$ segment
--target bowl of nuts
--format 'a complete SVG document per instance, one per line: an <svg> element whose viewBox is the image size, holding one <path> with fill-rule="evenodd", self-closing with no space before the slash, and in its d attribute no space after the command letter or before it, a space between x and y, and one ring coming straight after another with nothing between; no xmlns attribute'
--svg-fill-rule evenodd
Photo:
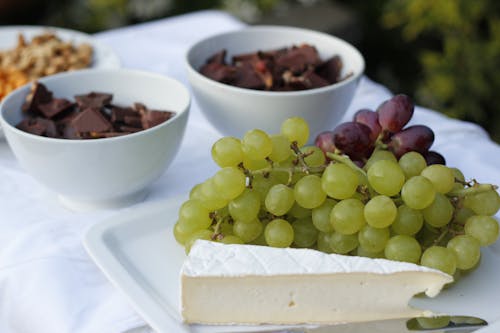
<svg viewBox="0 0 500 333"><path fill-rule="evenodd" d="M267 26L255 26L216 35L202 40L191 46L186 55L186 64L189 82L196 100L207 119L224 135L240 137L249 129L258 128L271 133L279 133L279 126L286 119L296 116L304 118L309 124L312 133L318 133L330 128L339 122L349 106L364 69L364 59L357 49L345 41L330 35L310 30L291 27Z"/></svg>
<svg viewBox="0 0 500 333"><path fill-rule="evenodd" d="M143 199L150 184L160 177L175 157L183 137L189 112L190 98L188 90L176 80L160 75L139 71L119 69L112 70L100 69L90 69L52 75L17 89L6 97L0 107L0 122L4 130L7 141L20 164L30 175L58 195L63 204L75 210L84 210L125 206Z"/></svg>

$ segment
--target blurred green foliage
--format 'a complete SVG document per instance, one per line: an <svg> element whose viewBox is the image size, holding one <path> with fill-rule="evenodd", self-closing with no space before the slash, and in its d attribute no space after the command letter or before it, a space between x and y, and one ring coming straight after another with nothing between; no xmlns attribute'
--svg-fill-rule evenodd
<svg viewBox="0 0 500 333"><path fill-rule="evenodd" d="M415 95L417 101L434 109L442 111L452 116L477 122L486 128L495 140L500 141L500 74L500 3L496 0L405 0L389 0L381 17L382 26L391 29L398 28L404 40L410 44L415 41L436 41L424 48L416 50L423 76L417 81Z"/></svg>

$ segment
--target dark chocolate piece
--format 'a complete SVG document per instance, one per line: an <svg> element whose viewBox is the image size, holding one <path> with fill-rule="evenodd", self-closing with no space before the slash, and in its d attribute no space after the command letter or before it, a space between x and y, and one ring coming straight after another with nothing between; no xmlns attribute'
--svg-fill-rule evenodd
<svg viewBox="0 0 500 333"><path fill-rule="evenodd" d="M53 98L52 100L47 103L41 104L38 105L38 110L47 118L52 118L74 106L74 103L73 103L66 99Z"/></svg>
<svg viewBox="0 0 500 333"><path fill-rule="evenodd" d="M340 79L342 67L342 62L339 56L335 56L320 64L316 69L316 73L320 76L326 80L331 83L337 83Z"/></svg>
<svg viewBox="0 0 500 333"><path fill-rule="evenodd" d="M74 128L78 133L99 132L103 132L111 130L113 128L111 123L107 120L99 110L94 108L86 108L73 118L68 125Z"/></svg>
<svg viewBox="0 0 500 333"><path fill-rule="evenodd" d="M92 108L99 109L105 106L110 104L113 96L111 94L105 93L92 92L85 95L79 95L75 96L76 102L81 109Z"/></svg>
<svg viewBox="0 0 500 333"><path fill-rule="evenodd" d="M51 120L39 117L33 118L27 118L22 121L15 127L29 133L41 136L54 137L58 137L55 123Z"/></svg>
<svg viewBox="0 0 500 333"><path fill-rule="evenodd" d="M168 111L147 110L142 116L142 125L144 129L150 128L160 124L164 122L173 117L175 113Z"/></svg>
<svg viewBox="0 0 500 333"><path fill-rule="evenodd" d="M224 83L231 84L235 81L236 75L236 71L233 67L218 63L210 63L203 66L200 71L202 74L216 81Z"/></svg>
<svg viewBox="0 0 500 333"><path fill-rule="evenodd" d="M33 113L38 113L38 105L48 103L52 100L52 93L42 84L37 82L33 82L30 93L27 97L22 109L24 112Z"/></svg>

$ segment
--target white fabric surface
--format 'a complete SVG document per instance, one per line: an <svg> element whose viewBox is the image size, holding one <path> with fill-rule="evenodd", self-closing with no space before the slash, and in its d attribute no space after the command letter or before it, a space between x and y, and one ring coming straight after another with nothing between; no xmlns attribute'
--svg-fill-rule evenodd
<svg viewBox="0 0 500 333"><path fill-rule="evenodd" d="M0 142L0 332L10 333L101 332L149 331L148 329L136 330L146 324L128 304L124 296L112 287L86 254L81 243L82 236L88 227L114 214L120 214L143 203L125 209L83 213L69 211L60 205L55 195L41 186L21 169L5 141ZM98 34L96 38L112 47L120 57L124 67L142 69L169 75L187 84L183 61L184 54L190 44L208 35L240 27L242 23L221 12L206 11ZM429 125L435 130L436 138L434 148L445 156L449 165L461 168L467 176L475 176L479 181L500 184L500 146L490 141L486 133L476 125L449 119L433 111L417 108L413 122ZM177 157L172 165L152 187L146 201L166 200L175 195L185 193L196 183L204 180L215 172L216 167L210 158L210 145L221 136L206 121L194 101L184 141ZM364 107L374 108L391 95L387 89L364 78L346 117L350 118L357 109Z"/></svg>

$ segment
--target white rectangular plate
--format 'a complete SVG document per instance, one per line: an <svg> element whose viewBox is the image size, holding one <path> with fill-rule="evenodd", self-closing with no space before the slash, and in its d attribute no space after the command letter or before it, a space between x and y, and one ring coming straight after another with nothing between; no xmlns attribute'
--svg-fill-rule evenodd
<svg viewBox="0 0 500 333"><path fill-rule="evenodd" d="M178 209L185 198L177 197L164 202L156 202L133 209L100 223L89 229L84 238L85 247L92 258L112 283L126 295L136 310L152 328L159 332L198 332L203 333L250 331L278 328L278 326L221 326L183 325L179 310L179 273L185 256L184 249L176 243L172 232L172 228L177 219ZM431 299L423 297L412 299L413 306L456 315L474 315L491 322L500 319L500 301L498 295L498 281L500 281L500 242L483 250L480 268L461 278L456 284L442 292L438 297Z"/></svg>

